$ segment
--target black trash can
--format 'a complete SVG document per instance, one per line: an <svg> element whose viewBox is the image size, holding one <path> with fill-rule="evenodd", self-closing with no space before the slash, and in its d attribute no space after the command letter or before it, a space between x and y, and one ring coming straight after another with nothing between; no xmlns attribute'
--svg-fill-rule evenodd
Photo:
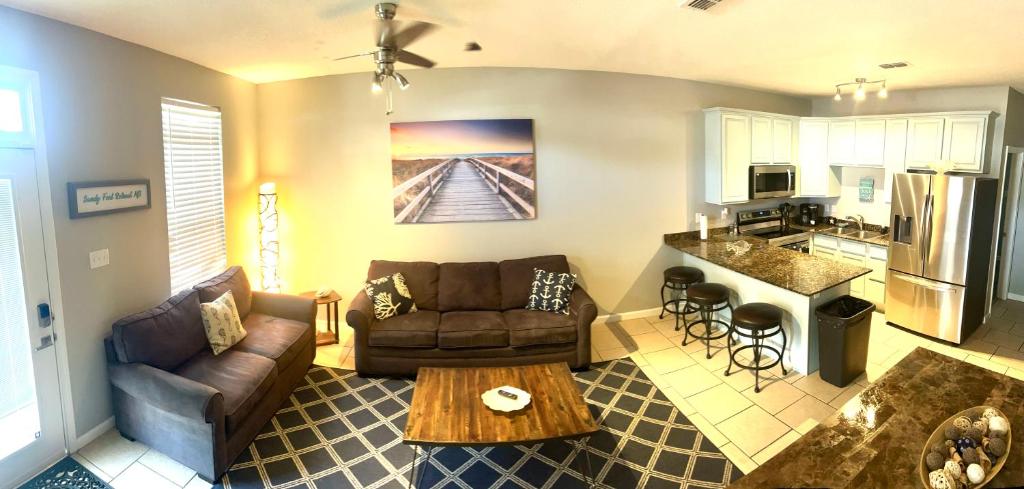
<svg viewBox="0 0 1024 489"><path fill-rule="evenodd" d="M818 307L816 313L818 322L819 370L821 378L836 386L845 387L864 372L866 367L871 319L871 314L875 308L874 304L865 300L846 295Z"/></svg>

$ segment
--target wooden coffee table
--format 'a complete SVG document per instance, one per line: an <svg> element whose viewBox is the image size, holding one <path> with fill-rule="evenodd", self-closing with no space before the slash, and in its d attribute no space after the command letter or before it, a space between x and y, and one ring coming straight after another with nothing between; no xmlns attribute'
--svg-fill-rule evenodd
<svg viewBox="0 0 1024 489"><path fill-rule="evenodd" d="M409 485L418 484L417 463L421 446L425 449L427 465L434 447L454 446L463 447L481 447L505 445L528 445L555 440L576 440L579 449L585 453L586 469L581 471L587 483L591 485L590 460L585 441L599 429L565 362L527 366L454 368L424 367L418 370L414 392L402 443L414 446L415 452ZM520 388L531 394L531 403L521 410L511 413L494 411L485 406L480 396L486 391L504 385Z"/></svg>

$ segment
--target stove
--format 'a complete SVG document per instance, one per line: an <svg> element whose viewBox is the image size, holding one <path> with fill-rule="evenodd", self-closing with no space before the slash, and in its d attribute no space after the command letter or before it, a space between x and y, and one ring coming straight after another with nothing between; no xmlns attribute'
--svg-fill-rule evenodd
<svg viewBox="0 0 1024 489"><path fill-rule="evenodd" d="M739 234L765 240L768 244L786 247L792 249L800 250L810 238L810 232L790 227L784 224L782 212L777 208L770 208L758 210L742 211L737 213L737 227Z"/></svg>

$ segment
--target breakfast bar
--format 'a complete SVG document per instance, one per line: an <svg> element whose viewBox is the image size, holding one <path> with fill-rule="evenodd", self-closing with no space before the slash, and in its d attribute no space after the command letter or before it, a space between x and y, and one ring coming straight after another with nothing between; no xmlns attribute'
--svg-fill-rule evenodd
<svg viewBox="0 0 1024 489"><path fill-rule="evenodd" d="M712 229L708 240L700 240L697 232L665 234L664 239L665 244L682 252L682 264L700 269L704 273L705 281L723 284L733 291L732 303L734 307L745 303L764 302L774 304L784 310L783 326L789 339L784 360L786 366L804 374L818 370L817 345L817 325L814 311L818 306L838 297L849 293L850 281L870 273L870 269L812 256L770 244L758 239L730 234L724 229Z"/></svg>

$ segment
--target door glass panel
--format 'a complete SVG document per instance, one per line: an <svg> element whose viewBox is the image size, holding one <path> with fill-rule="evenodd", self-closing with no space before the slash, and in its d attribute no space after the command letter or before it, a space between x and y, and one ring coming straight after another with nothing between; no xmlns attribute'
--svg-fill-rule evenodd
<svg viewBox="0 0 1024 489"><path fill-rule="evenodd" d="M32 350L27 313L22 267L15 212L12 180L0 178L0 393L0 451L0 460L30 443L38 436L40 428L32 360Z"/></svg>
<svg viewBox="0 0 1024 489"><path fill-rule="evenodd" d="M0 131L12 133L20 133L24 131L21 103L21 97L18 91L10 89L0 88Z"/></svg>

